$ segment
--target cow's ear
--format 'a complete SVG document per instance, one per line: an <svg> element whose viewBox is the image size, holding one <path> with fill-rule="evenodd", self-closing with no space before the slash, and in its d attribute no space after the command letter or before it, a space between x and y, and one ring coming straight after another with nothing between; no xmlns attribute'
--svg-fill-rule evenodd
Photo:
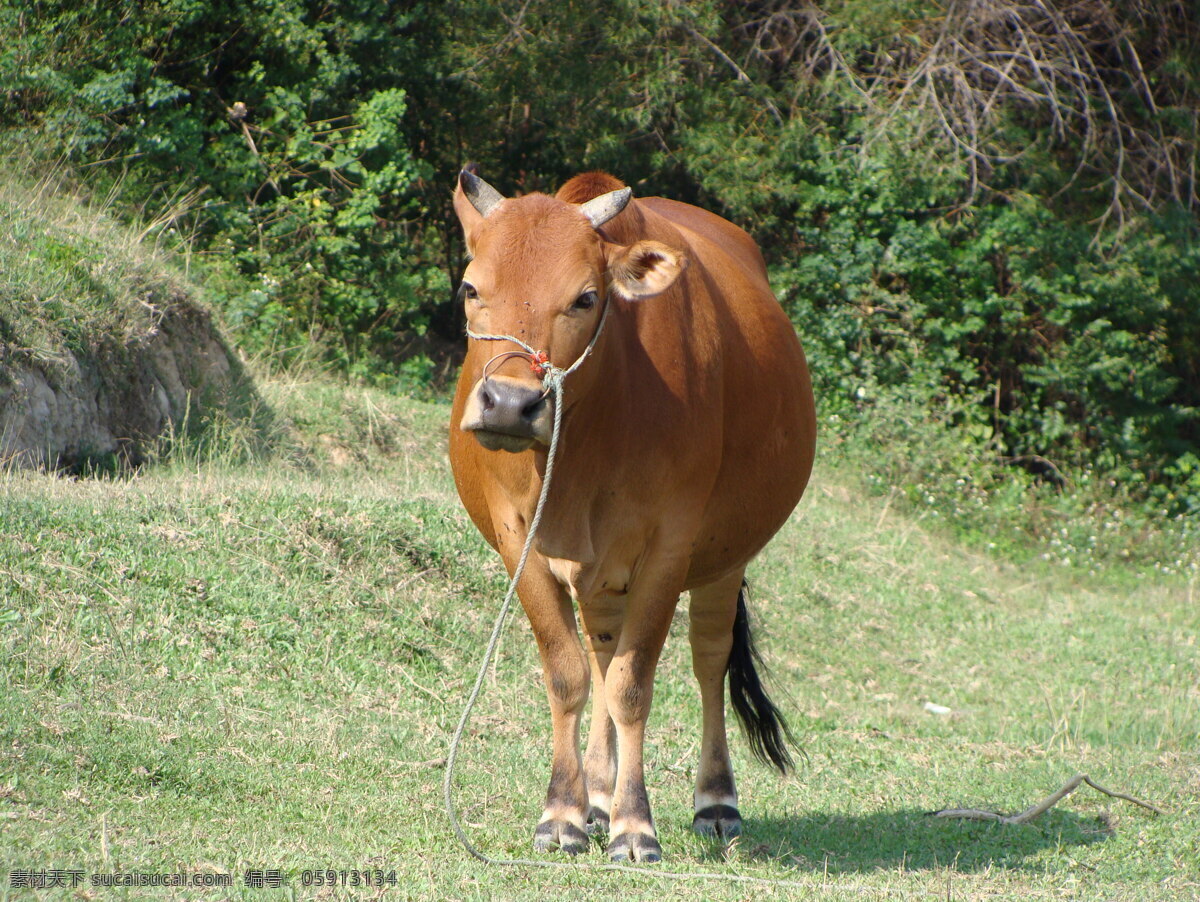
<svg viewBox="0 0 1200 902"><path fill-rule="evenodd" d="M660 294L670 287L687 265L687 257L683 252L656 241L638 241L629 247L608 246L608 269L611 286L625 299L633 301L645 299Z"/></svg>

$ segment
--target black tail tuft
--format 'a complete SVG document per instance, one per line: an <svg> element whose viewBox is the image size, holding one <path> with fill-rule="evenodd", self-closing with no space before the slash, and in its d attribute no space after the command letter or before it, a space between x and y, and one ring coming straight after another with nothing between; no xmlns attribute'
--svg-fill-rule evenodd
<svg viewBox="0 0 1200 902"><path fill-rule="evenodd" d="M794 740L780 711L768 698L755 666L762 664L754 644L747 609L748 585L744 580L739 593L733 631L733 643L727 668L732 707L747 735L752 751L759 759L785 773L794 765L787 744Z"/></svg>

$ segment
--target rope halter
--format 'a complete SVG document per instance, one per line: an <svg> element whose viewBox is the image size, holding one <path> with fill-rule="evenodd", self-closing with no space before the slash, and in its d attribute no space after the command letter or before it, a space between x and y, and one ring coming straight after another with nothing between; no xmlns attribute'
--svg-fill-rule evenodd
<svg viewBox="0 0 1200 902"><path fill-rule="evenodd" d="M611 304L611 298L605 304L600 320L588 345L576 360L567 368L561 368L550 362L548 352L536 349L521 339L510 335L477 333L466 327L467 337L477 340L496 341L509 341L521 347L523 351L514 351L502 352L492 357L484 366L482 380L487 380L490 369L496 361L516 357L528 358L532 372L542 378L543 396L555 391L557 404L561 399L556 396L561 394L562 383L566 376L578 369L595 347L606 322Z"/></svg>

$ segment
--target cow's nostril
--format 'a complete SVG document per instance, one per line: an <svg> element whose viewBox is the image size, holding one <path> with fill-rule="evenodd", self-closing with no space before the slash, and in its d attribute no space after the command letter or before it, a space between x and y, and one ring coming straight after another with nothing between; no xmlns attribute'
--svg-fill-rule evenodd
<svg viewBox="0 0 1200 902"><path fill-rule="evenodd" d="M539 396L537 399L526 405L521 410L521 414L524 419L528 420L532 420L537 416L546 400L545 397Z"/></svg>
<svg viewBox="0 0 1200 902"><path fill-rule="evenodd" d="M535 438L542 426L548 406L548 401L539 386L509 378L495 378L480 383L473 393L473 406L477 412L475 422L462 428L526 438Z"/></svg>

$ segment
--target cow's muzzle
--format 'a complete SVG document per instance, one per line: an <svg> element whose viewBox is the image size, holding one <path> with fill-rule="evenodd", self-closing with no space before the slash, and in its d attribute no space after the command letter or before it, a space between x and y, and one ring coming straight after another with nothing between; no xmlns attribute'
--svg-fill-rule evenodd
<svg viewBox="0 0 1200 902"><path fill-rule="evenodd" d="M462 430L473 432L481 445L489 450L524 451L538 443L548 445L551 437L553 400L538 384L503 376L492 376L476 382L467 401L461 423Z"/></svg>

